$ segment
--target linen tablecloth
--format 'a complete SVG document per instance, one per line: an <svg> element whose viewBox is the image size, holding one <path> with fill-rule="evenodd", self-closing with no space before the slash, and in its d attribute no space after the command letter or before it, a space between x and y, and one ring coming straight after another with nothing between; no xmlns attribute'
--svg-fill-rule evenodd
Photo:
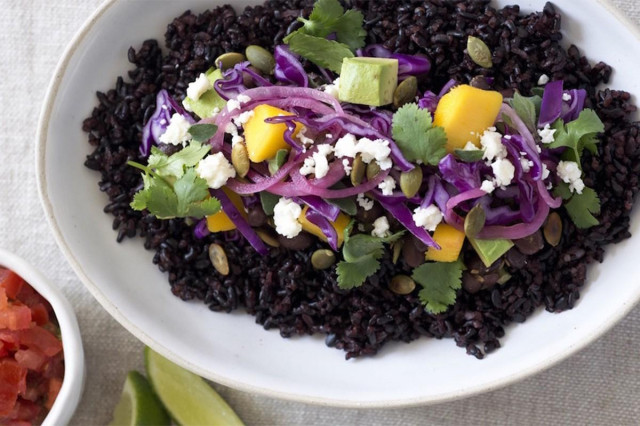
<svg viewBox="0 0 640 426"><path fill-rule="evenodd" d="M131 369L143 370L142 344L104 311L77 278L59 250L47 225L38 198L35 179L34 146L37 119L47 86L64 48L84 21L100 5L100 0L0 0L0 246L17 253L36 265L61 287L75 308L83 336L87 367L86 388L72 424L83 425L106 424L119 397L126 374ZM545 372L509 387L463 400L431 406L384 410L337 409L278 400L251 394L216 385L217 389L248 425L297 424L388 424L392 425L561 424L628 425L640 423L640 307L636 307L626 318L604 337L576 355ZM613 0L616 5L640 26L640 0Z"/></svg>

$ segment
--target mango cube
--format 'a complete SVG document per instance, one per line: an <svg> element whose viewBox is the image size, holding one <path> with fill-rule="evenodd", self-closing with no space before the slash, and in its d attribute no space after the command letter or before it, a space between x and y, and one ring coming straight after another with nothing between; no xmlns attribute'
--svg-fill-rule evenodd
<svg viewBox="0 0 640 426"><path fill-rule="evenodd" d="M306 213L310 207L305 206L302 211L300 217L299 215L298 221L302 226L303 230L317 237L326 242L327 238L326 237L319 227L313 224L306 219ZM332 223L333 226L336 230L338 238L338 247L341 246L344 240L344 230L349 224L351 220L348 216L341 212L336 220L336 221Z"/></svg>
<svg viewBox="0 0 640 426"><path fill-rule="evenodd" d="M222 209L215 214L207 217L207 228L211 233L228 231L236 229L235 225ZM246 217L246 214L244 209L244 205L240 196L226 187L223 187L222 189L242 215Z"/></svg>
<svg viewBox="0 0 640 426"><path fill-rule="evenodd" d="M244 136L249 158L253 162L258 163L274 157L279 150L284 149L291 149L284 139L284 134L287 128L286 124L282 123L275 124L265 123L264 119L285 115L294 115L291 113L283 110L266 104L256 106L253 110L254 114L244 125ZM303 127L300 123L296 123L296 128L293 135L294 137Z"/></svg>
<svg viewBox="0 0 640 426"><path fill-rule="evenodd" d="M459 257L465 238L464 232L458 230L452 226L441 222L437 227L433 235L434 241L439 245L441 249L437 250L432 247L429 247L426 253L426 260L442 262L455 262Z"/></svg>
<svg viewBox="0 0 640 426"><path fill-rule="evenodd" d="M447 152L452 152L456 149L462 149L469 141L480 147L480 135L489 127L493 126L499 113L504 98L499 92L483 90L467 85L461 85L454 88L442 97L437 106L434 116L434 125L443 127L447 136Z"/></svg>

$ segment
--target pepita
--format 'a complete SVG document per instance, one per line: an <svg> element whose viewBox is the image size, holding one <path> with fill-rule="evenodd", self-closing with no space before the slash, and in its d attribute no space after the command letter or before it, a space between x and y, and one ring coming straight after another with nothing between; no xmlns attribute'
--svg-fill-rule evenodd
<svg viewBox="0 0 640 426"><path fill-rule="evenodd" d="M217 57L214 63L218 68L222 71L232 68L237 64L245 61L245 57L243 54L235 52L227 52Z"/></svg>
<svg viewBox="0 0 640 426"><path fill-rule="evenodd" d="M469 36L467 42L467 52L473 62L482 67L487 68L491 68L493 64L492 63L492 55L490 50L486 44L482 40L478 38L473 36Z"/></svg>
<svg viewBox="0 0 640 426"><path fill-rule="evenodd" d="M393 97L393 104L396 108L400 108L407 103L414 101L417 93L418 86L418 82L416 76L410 76L399 83L394 92Z"/></svg>
<svg viewBox="0 0 640 426"><path fill-rule="evenodd" d="M280 244L278 240L267 232L261 229L257 229L255 232L260 238L264 243L272 247L276 248L280 247Z"/></svg>
<svg viewBox="0 0 640 426"><path fill-rule="evenodd" d="M366 171L366 175L368 180L370 180L374 178L381 170L381 169L377 162L375 161L371 161L367 166Z"/></svg>
<svg viewBox="0 0 640 426"><path fill-rule="evenodd" d="M265 74L273 74L275 66L275 60L273 55L267 50L260 46L255 45L251 45L246 48L245 53L247 59L251 64L253 66L260 71Z"/></svg>
<svg viewBox="0 0 640 426"><path fill-rule="evenodd" d="M391 280L389 285L389 289L393 292L400 295L406 295L411 293L416 287L415 283L413 279L406 275L395 275Z"/></svg>
<svg viewBox="0 0 640 426"><path fill-rule="evenodd" d="M400 176L400 187L403 193L406 197L411 198L415 196L418 192L422 184L423 176L422 168L420 166L416 166L411 170L407 172L402 172Z"/></svg>
<svg viewBox="0 0 640 426"><path fill-rule="evenodd" d="M486 220L486 214L483 208L480 204L478 204L472 208L467 215L464 222L464 231L466 236L473 238L475 238L478 234L484 227Z"/></svg>
<svg viewBox="0 0 640 426"><path fill-rule="evenodd" d="M314 252L311 257L311 263L314 268L320 270L326 269L332 266L336 262L336 257L333 251L326 249L319 249Z"/></svg>
<svg viewBox="0 0 640 426"><path fill-rule="evenodd" d="M544 238L551 246L555 247L559 244L562 234L562 220L557 212L552 212L548 217L543 229Z"/></svg>
<svg viewBox="0 0 640 426"><path fill-rule="evenodd" d="M250 162L245 144L240 142L233 145L231 153L231 160L232 164L235 169L238 176L244 178L247 174L249 170L250 166Z"/></svg>
<svg viewBox="0 0 640 426"><path fill-rule="evenodd" d="M403 244L404 246L404 241L403 239L399 239L392 243L392 248L393 252L392 253L392 260L393 264L396 264L402 252Z"/></svg>
<svg viewBox="0 0 640 426"><path fill-rule="evenodd" d="M227 256L224 250L221 245L215 244L211 244L208 249L208 252L210 260L215 269L222 275L224 276L228 275L230 271Z"/></svg>
<svg viewBox="0 0 640 426"><path fill-rule="evenodd" d="M365 163L364 163L360 154L358 154L353 161L350 177L352 185L355 186L360 185L364 177L365 173L367 167Z"/></svg>

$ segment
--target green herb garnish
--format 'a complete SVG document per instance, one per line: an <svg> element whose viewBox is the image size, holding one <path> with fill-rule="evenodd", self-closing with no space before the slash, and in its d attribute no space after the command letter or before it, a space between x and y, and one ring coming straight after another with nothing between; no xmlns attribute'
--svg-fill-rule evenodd
<svg viewBox="0 0 640 426"><path fill-rule="evenodd" d="M565 201L564 206L573 222L578 228L585 229L599 224L599 221L593 216L600 213L601 208L600 201L596 193L593 189L586 187L583 189L581 194L573 193L570 189L568 184L564 182L560 182L554 190L554 195L562 197Z"/></svg>
<svg viewBox="0 0 640 426"><path fill-rule="evenodd" d="M392 134L394 139L407 160L410 161L420 161L425 164L437 165L447 152L445 146L447 142L447 138L443 128L433 126L431 114L427 109L420 109L416 103L410 103L403 106L393 115L392 124Z"/></svg>
<svg viewBox="0 0 640 426"><path fill-rule="evenodd" d="M466 268L460 259L455 262L446 263L442 262L434 262L426 263L414 269L412 276L413 280L418 283L423 287L418 294L427 311L433 314L437 314L445 312L449 306L454 304L456 300L456 291L461 288L461 283L462 271Z"/></svg>
<svg viewBox="0 0 640 426"><path fill-rule="evenodd" d="M598 133L604 132L604 125L594 111L590 109L584 109L579 115L577 119L565 125L561 119L557 120L552 126L556 131L554 135L554 141L546 146L551 149L566 147L567 151L563 155L564 160L575 161L581 168L581 157L585 148L595 155L597 153Z"/></svg>
<svg viewBox="0 0 640 426"><path fill-rule="evenodd" d="M456 156L461 160L465 162L469 162L470 163L480 161L483 157L484 151L480 149L472 150L455 149L454 152Z"/></svg>
<svg viewBox="0 0 640 426"><path fill-rule="evenodd" d="M192 135L193 141L200 142L205 142L209 140L209 139L213 137L217 130L217 126L212 124L194 124L189 128L188 132Z"/></svg>
<svg viewBox="0 0 640 426"><path fill-rule="evenodd" d="M279 202L280 196L270 193L266 191L262 191L259 195L263 210L267 216L274 216L274 211L275 205Z"/></svg>
<svg viewBox="0 0 640 426"><path fill-rule="evenodd" d="M522 96L517 92L515 92L513 98L508 101L510 105L521 119L530 131L535 133L537 126L537 118L541 103L541 98L538 96L526 97Z"/></svg>
<svg viewBox="0 0 640 426"><path fill-rule="evenodd" d="M274 157L268 160L268 168L271 175L274 175L286 161L289 154L289 151L286 149L279 149Z"/></svg>

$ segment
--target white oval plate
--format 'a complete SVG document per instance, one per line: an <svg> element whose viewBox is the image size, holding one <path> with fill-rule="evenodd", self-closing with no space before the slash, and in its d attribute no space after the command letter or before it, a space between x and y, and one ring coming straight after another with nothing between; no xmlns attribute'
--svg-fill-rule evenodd
<svg viewBox="0 0 640 426"><path fill-rule="evenodd" d="M145 251L140 239L117 244L111 227L112 217L101 212L107 200L97 187L98 175L82 166L86 155L91 151L80 124L96 104L95 91L111 89L117 76L129 71L126 50L151 37L162 40L167 23L188 8L198 12L222 2L218 0L156 1L108 0L77 34L61 61L52 82L41 115L37 145L37 171L41 199L57 241L75 271L103 307L137 337L157 351L190 370L225 385L270 396L326 405L385 407L440 402L498 388L550 367L590 343L621 319L640 298L640 263L631 260L640 252L640 238L633 238L607 250L605 263L590 267L588 283L576 308L556 316L539 310L523 324L508 329L501 349L479 362L449 340L421 339L410 344L389 344L377 356L346 362L342 351L326 348L321 337L282 339L277 331L266 331L240 309L234 314L211 313L202 303L184 303L170 293L166 277L151 263L152 252ZM577 44L589 57L608 62L616 70L610 86L640 94L637 72L640 67L639 37L637 31L613 13L610 5L594 0L581 0L579 9L573 0L554 1L562 12L566 38ZM546 0L521 0L523 10L541 10ZM636 232L639 224L637 208L632 221L632 233ZM239 9L250 1L235 2Z"/></svg>

